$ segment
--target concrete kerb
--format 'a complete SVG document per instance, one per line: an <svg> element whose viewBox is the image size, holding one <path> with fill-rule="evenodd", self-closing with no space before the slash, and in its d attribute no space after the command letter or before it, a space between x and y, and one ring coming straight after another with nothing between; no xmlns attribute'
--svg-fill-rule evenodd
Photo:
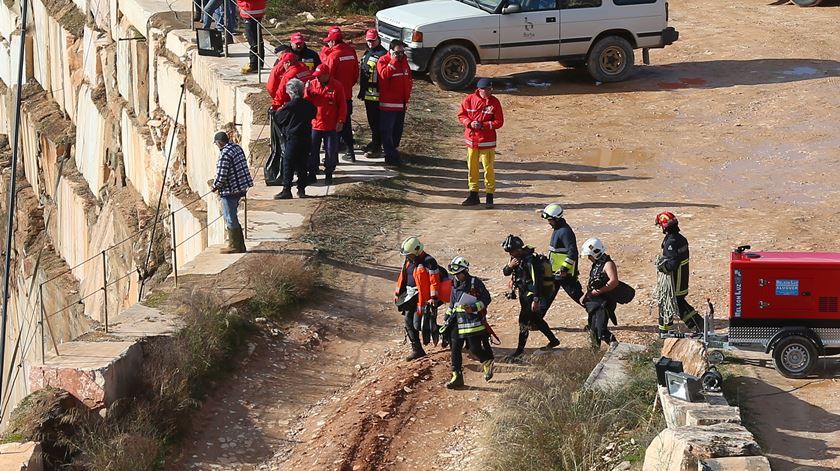
<svg viewBox="0 0 840 471"><path fill-rule="evenodd" d="M590 374L583 386L584 389L610 389L621 385L625 383L627 379L627 358L630 354L642 351L646 348L642 345L623 343L618 343L610 346L610 347Z"/></svg>

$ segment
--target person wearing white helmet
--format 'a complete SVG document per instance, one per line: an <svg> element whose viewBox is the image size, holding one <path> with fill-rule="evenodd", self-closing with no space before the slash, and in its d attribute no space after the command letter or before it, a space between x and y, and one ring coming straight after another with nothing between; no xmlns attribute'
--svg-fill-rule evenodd
<svg viewBox="0 0 840 471"><path fill-rule="evenodd" d="M466 342L470 351L482 364L485 381L489 381L493 377L494 365L494 357L490 342L490 330L486 322L487 307L491 301L490 293L482 281L469 273L469 263L463 256L455 256L448 267L448 273L454 277L451 296L451 302L441 331L449 334L451 339L452 377L445 387L452 389L464 386L462 363L462 350Z"/></svg>
<svg viewBox="0 0 840 471"><path fill-rule="evenodd" d="M602 341L608 344L617 342L615 336L609 331L608 324L609 319L616 325L615 315L616 301L608 294L620 284L617 267L615 263L606 252L606 248L600 239L590 238L583 243L580 254L587 256L592 263L586 293L581 297L580 302L586 309L588 316L588 324L591 341L594 348L599 348Z"/></svg>
<svg viewBox="0 0 840 471"><path fill-rule="evenodd" d="M541 214L542 218L547 220L553 230L549 244L549 259L556 283L555 293L551 298L552 303L561 287L575 303L579 303L583 292L579 279L578 261L579 257L575 233L564 218L564 210L560 204L553 203L546 206Z"/></svg>
<svg viewBox="0 0 840 471"><path fill-rule="evenodd" d="M445 287L442 278L448 281L448 276L441 273L437 261L424 251L424 246L418 237L412 236L405 239L401 245L400 252L405 259L396 284L394 301L405 318L405 330L411 344L412 350L406 360L411 361L426 355L421 342L421 332L423 316L432 314L441 303L440 299L449 299L444 294ZM437 335L436 327L433 334Z"/></svg>

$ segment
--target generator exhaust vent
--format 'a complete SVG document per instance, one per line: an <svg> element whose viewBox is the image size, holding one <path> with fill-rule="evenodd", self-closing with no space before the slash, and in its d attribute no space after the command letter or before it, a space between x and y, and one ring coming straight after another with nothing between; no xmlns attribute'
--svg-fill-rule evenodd
<svg viewBox="0 0 840 471"><path fill-rule="evenodd" d="M833 313L838 312L838 297L819 297L819 312Z"/></svg>

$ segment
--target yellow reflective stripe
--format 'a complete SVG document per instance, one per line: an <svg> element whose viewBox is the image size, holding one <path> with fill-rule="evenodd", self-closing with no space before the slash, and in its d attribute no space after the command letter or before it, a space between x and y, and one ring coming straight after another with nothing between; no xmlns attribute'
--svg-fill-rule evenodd
<svg viewBox="0 0 840 471"><path fill-rule="evenodd" d="M485 307L483 302L479 301L478 300L475 304L475 307L477 311L480 311Z"/></svg>
<svg viewBox="0 0 840 471"><path fill-rule="evenodd" d="M688 265L689 261L688 259L682 261L678 267L677 266L675 281L675 296L682 296L688 294L688 288L686 285L685 289L681 289L682 284L681 282L682 272L682 268Z"/></svg>
<svg viewBox="0 0 840 471"><path fill-rule="evenodd" d="M485 326L483 324L476 327L475 327L464 329L459 328L458 331L459 334L465 334L478 332L483 331L485 330Z"/></svg>

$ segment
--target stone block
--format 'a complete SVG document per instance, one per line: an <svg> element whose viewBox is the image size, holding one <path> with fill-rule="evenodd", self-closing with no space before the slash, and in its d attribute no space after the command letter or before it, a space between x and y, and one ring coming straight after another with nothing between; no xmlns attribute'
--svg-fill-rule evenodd
<svg viewBox="0 0 840 471"><path fill-rule="evenodd" d="M2 38L9 39L14 31L18 29L19 17L17 11L13 11L6 2L0 2L0 27L0 34Z"/></svg>
<svg viewBox="0 0 840 471"><path fill-rule="evenodd" d="M25 178L33 187L36 194L40 194L42 190L39 177L39 166L40 140L36 129L38 117L31 114L30 112L25 111L21 113L21 127L20 131L21 143L21 151Z"/></svg>
<svg viewBox="0 0 840 471"><path fill-rule="evenodd" d="M32 365L29 374L29 384L32 392L49 386L66 390L90 408L95 409L106 407L116 400L130 395L142 365L142 348L138 342L90 342L75 341L65 343L60 346L60 354L49 353L42 364Z"/></svg>
<svg viewBox="0 0 840 471"><path fill-rule="evenodd" d="M208 245L208 234L204 226L207 220L206 205L201 201L195 202L198 196L194 192L182 196L170 192L169 197L169 207L174 212L174 228L170 227L170 234L174 232L176 247L177 264L179 271L186 264L194 260Z"/></svg>
<svg viewBox="0 0 840 471"><path fill-rule="evenodd" d="M221 201L217 193L212 193L204 197L206 203L207 211L207 236L209 245L225 244L225 225L222 216ZM240 223L244 224L243 206L244 202L240 202L238 214L240 218Z"/></svg>
<svg viewBox="0 0 840 471"><path fill-rule="evenodd" d="M709 425L717 423L740 423L740 409L728 405L712 404L705 402L687 402L673 397L668 394L667 388L659 386L658 393L668 427L675 428L690 425Z"/></svg>
<svg viewBox="0 0 840 471"><path fill-rule="evenodd" d="M116 0L104 1L99 0L90 2L90 13L97 28L101 31L105 33L106 37L110 37L112 7L113 4L115 9L118 3Z"/></svg>
<svg viewBox="0 0 840 471"><path fill-rule="evenodd" d="M12 442L0 445L0 470L7 471L41 471L44 469L41 449L39 442L28 442L22 443Z"/></svg>
<svg viewBox="0 0 840 471"><path fill-rule="evenodd" d="M179 29L170 31L166 35L164 47L176 57L184 61L190 58L191 53L196 47L194 43L195 33L192 29Z"/></svg>
<svg viewBox="0 0 840 471"><path fill-rule="evenodd" d="M131 62L132 66L131 94L132 98L131 103L136 116L141 123L145 123L148 118L149 108L149 49L146 41L136 40L127 41L130 45Z"/></svg>
<svg viewBox="0 0 840 471"><path fill-rule="evenodd" d="M123 159L126 176L148 205L156 204L157 196L160 192L163 176L164 157L162 151L155 148L149 137L147 128L138 124L125 108L121 114L121 136Z"/></svg>
<svg viewBox="0 0 840 471"><path fill-rule="evenodd" d="M170 336L180 331L184 324L182 316L171 314L164 314L160 310L135 303L116 317L109 330L109 335L122 339L139 339L151 337Z"/></svg>
<svg viewBox="0 0 840 471"><path fill-rule="evenodd" d="M248 86L252 83L250 77L242 75L229 58L206 56L201 56L193 51L191 72L196 84L203 90L217 109L222 123L233 122L236 116L236 109L239 104L236 89L242 86ZM247 54L247 44L234 44L229 46L231 53Z"/></svg>
<svg viewBox="0 0 840 471"><path fill-rule="evenodd" d="M186 91L186 98L186 170L188 182L191 189L200 195L207 193L210 188L206 181L213 179L215 175L215 168L219 151L213 142L213 136L220 127L216 122L215 113L210 106L204 103L190 91ZM215 217L212 212L208 212L209 219Z"/></svg>
<svg viewBox="0 0 840 471"><path fill-rule="evenodd" d="M87 4L86 0L73 0L73 2L80 12L85 13L88 11Z"/></svg>
<svg viewBox="0 0 840 471"><path fill-rule="evenodd" d="M740 424L723 423L704 427L689 426L674 428L668 428L659 433L653 440L646 450L643 471L698 471L698 461L713 458L740 456L755 456L761 454L761 450L750 432Z"/></svg>
<svg viewBox="0 0 840 471"><path fill-rule="evenodd" d="M771 467L767 458L763 456L751 456L749 457L733 457L702 460L699 465L699 471L770 471Z"/></svg>
<svg viewBox="0 0 840 471"><path fill-rule="evenodd" d="M157 68L157 75L156 79L158 102L160 107L168 117L174 121L176 120L181 125L185 124L186 108L185 99L182 99L181 91L181 87L184 83L186 76L180 71L176 65L164 57L160 56L156 58ZM180 111L177 109L180 101Z"/></svg>
<svg viewBox="0 0 840 471"><path fill-rule="evenodd" d="M91 88L95 88L102 83L102 60L99 52L103 47L107 46L108 41L105 35L85 25L83 43L83 60L85 81L90 84Z"/></svg>
<svg viewBox="0 0 840 471"><path fill-rule="evenodd" d="M705 358L705 349L700 341L686 338L669 338L664 341L661 355L682 362L684 371L689 374L700 377L708 369L708 364Z"/></svg>
<svg viewBox="0 0 840 471"><path fill-rule="evenodd" d="M176 12L184 18L191 13L191 9L190 0L120 0L118 6L120 11L133 27L142 32L144 36L147 34L147 26L153 18L164 12L170 16L172 12Z"/></svg>
<svg viewBox="0 0 840 471"><path fill-rule="evenodd" d="M107 144L112 140L109 132L111 128L107 126L106 119L93 101L92 90L87 84L83 84L79 93L77 117L80 123L85 124L77 128L76 139L75 158L77 167L86 180L91 191L95 196L99 196L100 189L104 187L108 172L106 161Z"/></svg>
<svg viewBox="0 0 840 471"><path fill-rule="evenodd" d="M117 88L120 95L132 106L134 102L132 82L134 79L135 70L132 66L132 60L131 43L134 41L122 41L116 40L116 54ZM120 26L120 37L132 37L134 33L124 17Z"/></svg>
<svg viewBox="0 0 840 471"><path fill-rule="evenodd" d="M645 347L641 345L621 343L614 347L610 347L588 377L584 384L584 388L590 388L606 390L620 386L628 381L626 358L630 355L635 352L643 351Z"/></svg>
<svg viewBox="0 0 840 471"><path fill-rule="evenodd" d="M241 136L241 145L246 155L254 162L260 161L260 157L252 155L252 148L255 141L265 140L270 138L270 129L268 123L267 112L267 108L254 108L249 103L251 98L255 95L261 95L266 93L264 87L252 86L241 86L236 89L236 104L237 102L235 122L241 124L240 132Z"/></svg>
<svg viewBox="0 0 840 471"><path fill-rule="evenodd" d="M49 63L50 65L50 55L49 50L50 38L49 17L45 8L41 0L31 0L32 10L32 14L35 24L31 34L33 38L33 60L34 66L33 73L34 77L41 85L44 90L50 90L51 84Z"/></svg>

